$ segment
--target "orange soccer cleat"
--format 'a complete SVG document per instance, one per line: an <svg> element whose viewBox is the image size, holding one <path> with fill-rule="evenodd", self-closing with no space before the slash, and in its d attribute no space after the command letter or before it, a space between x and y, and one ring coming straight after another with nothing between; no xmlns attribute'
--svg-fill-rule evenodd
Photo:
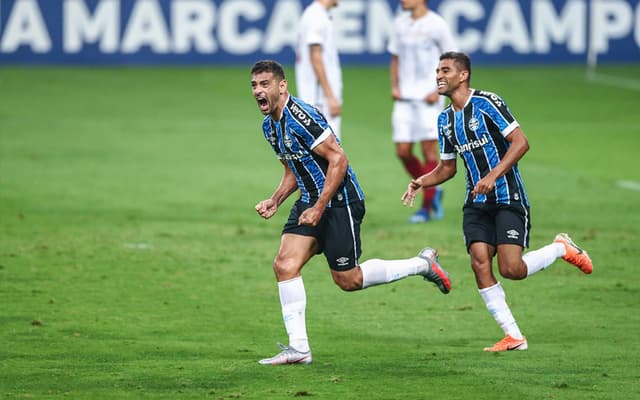
<svg viewBox="0 0 640 400"><path fill-rule="evenodd" d="M565 254L562 258L566 261L579 268L584 274L591 274L593 270L592 260L590 258L587 252L576 245L566 233L560 233L555 237L554 242L563 244L566 250Z"/></svg>
<svg viewBox="0 0 640 400"><path fill-rule="evenodd" d="M523 335L523 339L516 339L511 336L507 334L504 338L495 344L491 347L484 348L484 351L491 352L497 352L517 350L527 350L528 346L526 339Z"/></svg>

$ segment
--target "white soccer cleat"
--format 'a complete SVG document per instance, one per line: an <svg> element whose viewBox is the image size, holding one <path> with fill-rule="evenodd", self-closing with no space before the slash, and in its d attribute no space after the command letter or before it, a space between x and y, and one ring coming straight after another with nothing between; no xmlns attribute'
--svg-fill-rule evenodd
<svg viewBox="0 0 640 400"><path fill-rule="evenodd" d="M418 253L418 257L428 262L428 268L422 275L426 281L433 282L443 294L448 294L451 289L451 283L448 272L442 268L438 261L437 251L431 247L426 247Z"/></svg>
<svg viewBox="0 0 640 400"><path fill-rule="evenodd" d="M298 364L312 364L312 356L311 351L305 352L301 352L289 346L286 346L280 343L277 343L279 347L282 351L278 354L270 358L263 359L259 360L259 364L266 365L275 365Z"/></svg>

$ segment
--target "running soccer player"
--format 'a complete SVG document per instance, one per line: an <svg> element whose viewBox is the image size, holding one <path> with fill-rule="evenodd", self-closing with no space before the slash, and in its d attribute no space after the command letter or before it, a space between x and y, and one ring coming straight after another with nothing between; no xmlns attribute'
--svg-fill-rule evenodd
<svg viewBox="0 0 640 400"><path fill-rule="evenodd" d="M337 137L341 138L342 90L342 74L338 51L335 43L332 22L329 10L338 5L338 0L316 0L306 7L301 18L296 51L295 72L297 92L297 97L308 103L317 107L325 116Z"/></svg>
<svg viewBox="0 0 640 400"><path fill-rule="evenodd" d="M438 163L438 144L437 121L438 115L444 107L444 98L438 94L435 78L435 71L440 55L446 51L458 50L453 36L445 20L438 14L429 8L426 0L402 0L401 5L404 12L395 18L387 50L391 53L390 72L392 97L394 101L392 114L393 140L396 154L411 177L416 178L432 170ZM428 187L423 190L422 206L409 219L409 223L419 223L442 218L444 211L442 204L442 190L438 187ZM412 152L415 143L419 143L424 162Z"/></svg>
<svg viewBox="0 0 640 400"><path fill-rule="evenodd" d="M593 266L590 257L564 233L559 233L551 244L523 255L523 249L529 245L530 221L530 206L517 163L529 149L528 140L504 100L495 93L470 88L471 62L466 53L448 52L440 56L436 79L439 93L451 98L451 104L439 115L438 124L440 151L440 161L433 171L411 181L402 197L403 204L412 206L417 191L425 187L438 185L456 175L456 155L460 155L466 167L466 194L463 210L463 233L479 292L487 307L505 334L504 339L483 350L492 352L528 349L527 339L522 334L505 300L505 292L493 274L492 261L497 254L499 272L505 279L522 280L550 266L556 259L561 258L577 267L585 274L592 274Z"/></svg>
<svg viewBox="0 0 640 400"><path fill-rule="evenodd" d="M353 291L402 279L416 274L433 283L445 294L452 289L448 274L439 264L436 252L430 248L425 248L415 257L398 260L373 259L359 263L361 252L360 228L365 212L364 194L344 152L325 118L316 108L289 94L283 68L278 62L268 60L257 62L252 68L252 92L259 109L265 116L262 127L265 138L284 167L283 177L272 195L254 206L259 215L266 219L271 218L289 195L299 191L300 196L292 207L282 232L280 245L273 266L278 285L284 323L289 337L289 345L280 345L282 351L273 357L260 360L260 364L269 365L292 364L310 364L312 357L306 330L306 294L301 274L302 268L315 254L324 253L335 283L344 291Z"/></svg>

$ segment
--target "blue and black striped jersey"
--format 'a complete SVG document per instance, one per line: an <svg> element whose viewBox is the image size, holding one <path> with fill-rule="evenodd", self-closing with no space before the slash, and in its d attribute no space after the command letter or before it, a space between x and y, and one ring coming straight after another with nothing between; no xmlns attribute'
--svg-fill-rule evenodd
<svg viewBox="0 0 640 400"><path fill-rule="evenodd" d="M505 138L515 129L519 126L507 105L501 97L493 93L474 89L463 110L456 112L450 104L439 116L438 123L440 154L442 160L455 159L456 153L460 155L464 162L466 169L466 193L465 204L479 203L500 204L516 204L529 207L529 203L524 184L516 164L505 174L496 180L494 192L484 195L478 195L474 198L470 195L477 182L499 163L509 148L510 144Z"/></svg>
<svg viewBox="0 0 640 400"><path fill-rule="evenodd" d="M315 153L313 149L333 133L324 116L314 107L293 96L289 96L280 120L276 121L268 115L264 119L262 127L265 138L271 145L278 158L286 163L295 175L301 193L300 200L305 203L314 204L317 200L324 187L328 165L328 161ZM339 207L352 202L363 200L364 194L350 165L349 164L344 178L327 207Z"/></svg>

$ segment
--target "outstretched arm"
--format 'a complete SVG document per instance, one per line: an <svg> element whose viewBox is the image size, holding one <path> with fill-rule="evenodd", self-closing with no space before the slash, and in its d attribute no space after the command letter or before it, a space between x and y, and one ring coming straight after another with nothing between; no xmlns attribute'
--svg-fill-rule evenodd
<svg viewBox="0 0 640 400"><path fill-rule="evenodd" d="M428 173L410 181L407 189L401 198L403 205L413 207L414 200L419 190L425 187L435 186L452 178L457 173L456 158L448 160L440 160L435 169Z"/></svg>
<svg viewBox="0 0 640 400"><path fill-rule="evenodd" d="M255 208L259 215L266 219L272 217L276 212L280 204L282 204L288 197L291 193L295 192L298 186L295 176L287 164L281 161L284 167L284 174L277 188L270 198L264 200L258 203Z"/></svg>

